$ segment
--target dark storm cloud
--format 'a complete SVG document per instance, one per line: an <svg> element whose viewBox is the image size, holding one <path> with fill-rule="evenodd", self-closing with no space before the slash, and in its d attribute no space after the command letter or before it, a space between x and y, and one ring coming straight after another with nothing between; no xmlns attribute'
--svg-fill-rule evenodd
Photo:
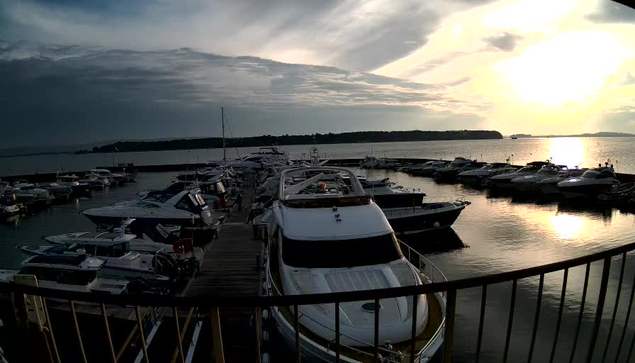
<svg viewBox="0 0 635 363"><path fill-rule="evenodd" d="M632 8L614 1L602 0L598 11L588 16L589 20L599 23L631 23L635 22L635 9Z"/></svg>
<svg viewBox="0 0 635 363"><path fill-rule="evenodd" d="M88 143L103 140L138 138L159 138L218 134L218 110L221 105L226 106L233 122L232 129L236 135L274 134L339 131L370 129L457 128L469 124L477 125L482 119L470 114L470 104L461 104L447 96L447 86L428 85L329 67L286 64L253 57L226 57L183 49L168 51L97 50L72 47L67 48L0 42L0 126L3 130L0 141L5 147L26 144ZM469 115L456 115L458 109Z"/></svg>
<svg viewBox="0 0 635 363"><path fill-rule="evenodd" d="M509 52L514 50L518 41L522 39L521 36L506 32L489 37L484 38L483 40L490 45L501 50Z"/></svg>
<svg viewBox="0 0 635 363"><path fill-rule="evenodd" d="M25 39L60 44L94 44L111 48L123 48L140 50L171 49L186 46L217 54L236 55L255 55L265 58L296 63L331 65L347 69L367 71L375 69L409 54L427 43L429 35L435 31L443 18L454 12L469 9L479 3L463 2L405 0L401 1L383 0L366 1L362 0L341 1L283 0L260 1L256 0L222 0L210 2L206 0L168 1L159 2L147 0L125 1L52 0L36 1L0 2L0 34L13 40Z"/></svg>

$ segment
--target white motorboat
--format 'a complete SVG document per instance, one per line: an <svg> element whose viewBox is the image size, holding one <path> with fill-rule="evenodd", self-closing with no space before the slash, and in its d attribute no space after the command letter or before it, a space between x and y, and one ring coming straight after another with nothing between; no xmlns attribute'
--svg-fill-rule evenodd
<svg viewBox="0 0 635 363"><path fill-rule="evenodd" d="M112 243L114 244L123 242L128 243L128 248L132 251L150 253L155 253L161 251L169 251L173 248L171 244L161 243L155 242L148 238L137 238L136 234L125 233L103 232L86 232L76 232L44 237L44 240L52 244L57 245L83 244Z"/></svg>
<svg viewBox="0 0 635 363"><path fill-rule="evenodd" d="M390 225L381 210L364 191L359 181L350 170L338 168L311 167L287 170L282 173L278 199L263 218L268 225L265 292L274 295L289 295L338 292L388 288L429 283L430 279L404 257ZM374 336L374 317L379 308L379 344L382 357L400 357L409 361L413 320L411 297L381 299L380 307L372 301L347 302L340 304L341 362L360 362L372 359ZM303 356L309 361L334 361L335 304L318 305L303 305L299 307L300 341ZM417 297L416 342L415 361L424 362L430 359L440 347L443 339L445 300L440 293ZM271 313L284 340L290 344L295 335L293 307L271 307ZM419 267L424 258L418 255ZM427 267L434 266L426 260Z"/></svg>
<svg viewBox="0 0 635 363"><path fill-rule="evenodd" d="M587 170L579 177L573 178L559 182L557 185L558 190L562 193L564 197L569 199L589 197L595 199L599 195L603 193L609 192L620 185L620 182L617 177L612 166L605 165L607 166Z"/></svg>
<svg viewBox="0 0 635 363"><path fill-rule="evenodd" d="M415 234L435 230L439 230L451 227L465 208L469 203L461 197L425 197L425 193L404 193L397 195L378 195L374 196L375 201L380 207L397 235L402 235Z"/></svg>
<svg viewBox="0 0 635 363"><path fill-rule="evenodd" d="M227 208L227 192L222 181L203 181L199 182L185 181L177 181L166 188L164 191L168 191L176 193L185 190L199 190L201 195L206 203L215 210Z"/></svg>
<svg viewBox="0 0 635 363"><path fill-rule="evenodd" d="M112 184L119 184L124 182L129 178L124 174L114 173L107 169L99 168L89 170L89 175L92 175L98 178L106 178L110 180Z"/></svg>
<svg viewBox="0 0 635 363"><path fill-rule="evenodd" d="M47 190L34 186L34 184L23 182L18 182L11 187L5 188L3 192L4 195L13 195L13 198L27 206L34 207L39 207L46 206L54 199Z"/></svg>
<svg viewBox="0 0 635 363"><path fill-rule="evenodd" d="M106 261L100 272L100 276L110 278L120 278L124 279L138 277L165 282L169 282L172 277L177 278L180 274L178 270L178 263L168 253L171 249L164 252L160 251L154 254L131 251L127 241L92 240L83 242L75 242L61 245L45 245L37 246L31 245L17 246L15 247L28 254L37 255L54 255L71 256L86 255L98 258Z"/></svg>
<svg viewBox="0 0 635 363"><path fill-rule="evenodd" d="M92 173L87 173L83 178L79 180L79 183L87 184L93 189L103 189L111 185L112 181L109 177L97 175Z"/></svg>
<svg viewBox="0 0 635 363"><path fill-rule="evenodd" d="M366 156L360 163L360 167L367 169L374 169L378 167L380 163L380 161L377 157L373 156Z"/></svg>
<svg viewBox="0 0 635 363"><path fill-rule="evenodd" d="M473 160L461 157L456 157L452 162L444 167L438 169L432 174L436 179L447 180L453 180L460 172L476 169L482 166L484 163L478 163Z"/></svg>
<svg viewBox="0 0 635 363"><path fill-rule="evenodd" d="M98 225L117 226L125 219L134 218L138 220L151 221L165 225L198 226L210 226L213 222L212 215L206 202L197 190L187 190L176 193L167 191L156 191L150 192L140 200L123 202L104 207L85 210L82 213Z"/></svg>
<svg viewBox="0 0 635 363"><path fill-rule="evenodd" d="M480 168L466 171L459 173L457 177L458 181L463 183L470 184L482 185L487 179L493 176L506 173L514 172L517 170L508 163L488 163Z"/></svg>
<svg viewBox="0 0 635 363"><path fill-rule="evenodd" d="M532 192L540 190L540 186L537 182L547 179L560 176L561 177L566 177L570 175L569 168L565 165L546 164L535 174L522 176L512 180L512 183L516 189L521 192Z"/></svg>
<svg viewBox="0 0 635 363"><path fill-rule="evenodd" d="M97 274L105 263L104 260L84 255L68 255L64 256L46 255L33 256L23 261L21 270L0 270L0 282L13 283L22 276L35 276L39 287L70 291L102 293L117 295L127 293L128 280L98 277Z"/></svg>
<svg viewBox="0 0 635 363"><path fill-rule="evenodd" d="M512 182L514 179L535 174L544 166L550 164L549 162L536 161L528 163L525 167L513 172L495 175L486 180L489 187L496 188L512 188L515 186Z"/></svg>
<svg viewBox="0 0 635 363"><path fill-rule="evenodd" d="M282 151L277 147L263 147L257 152L239 159L227 162L225 166L237 169L249 169L258 170L277 165L287 165L291 164L288 154Z"/></svg>
<svg viewBox="0 0 635 363"><path fill-rule="evenodd" d="M419 168L413 168L410 173L417 176L429 176L433 175L436 171L441 169L445 167L449 164L447 161L434 161L425 164Z"/></svg>

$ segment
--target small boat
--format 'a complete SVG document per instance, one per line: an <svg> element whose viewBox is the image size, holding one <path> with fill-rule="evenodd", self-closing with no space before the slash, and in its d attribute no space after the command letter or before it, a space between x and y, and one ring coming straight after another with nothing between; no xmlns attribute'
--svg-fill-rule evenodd
<svg viewBox="0 0 635 363"><path fill-rule="evenodd" d="M278 147L273 146L273 147L261 147L258 152L249 155L242 158L227 162L225 166L236 169L245 169L260 170L271 166L280 165L289 165L291 162L287 153L282 151Z"/></svg>
<svg viewBox="0 0 635 363"><path fill-rule="evenodd" d="M612 203L620 203L630 199L635 192L635 183L628 183L615 186L609 191L598 195L598 199L605 202Z"/></svg>
<svg viewBox="0 0 635 363"><path fill-rule="evenodd" d="M620 182L617 177L612 166L608 166L608 162L604 167L600 166L597 168L587 170L579 177L566 180L559 182L557 185L558 190L562 193L564 197L569 199L584 198L591 198L596 199L599 194L609 192L620 185Z"/></svg>
<svg viewBox="0 0 635 363"><path fill-rule="evenodd" d="M37 187L33 184L21 181L14 184L13 187L8 187L4 189L3 194L6 198L12 197L14 199L30 208L43 208L48 207L53 198L47 190Z"/></svg>
<svg viewBox="0 0 635 363"><path fill-rule="evenodd" d="M75 242L63 244L35 246L33 245L15 246L25 253L35 255L50 255L71 256L86 255L98 258L106 261L100 272L100 276L111 278L118 278L127 279L139 277L158 282L166 283L172 281L176 281L182 277L182 269L188 267L184 265L188 258L194 255L187 255L171 254L172 246L165 250L154 253L149 253L134 251L130 249L128 241L118 241L103 239L94 239L81 242ZM195 266L191 265L188 270L193 270Z"/></svg>
<svg viewBox="0 0 635 363"><path fill-rule="evenodd" d="M569 168L565 165L548 164L544 166L535 174L523 176L516 178L511 181L518 192L534 192L540 190L540 184L537 182L559 176L564 178L570 176Z"/></svg>
<svg viewBox="0 0 635 363"><path fill-rule="evenodd" d="M431 276L444 276L440 271L426 274L403 255L402 250L408 249L408 255L417 256L416 265L435 266L395 238L393 230L381 210L364 191L356 176L350 170L338 168L311 167L287 170L282 173L278 199L263 217L267 224L268 238L265 257L265 292L272 296L339 292L419 285L432 282ZM374 343L374 316L381 309L379 328L379 349L382 357L398 357L399 361L410 361L411 343L415 345L414 361L425 362L432 358L443 342L445 300L441 294L417 295L417 320L413 321L411 298L405 297L382 299L379 307L372 301L357 301L344 303L339 306L341 345L341 360L345 362L372 362ZM333 342L335 338L335 308L333 304L319 305L300 305L296 313L293 307L273 306L269 310L285 343L291 346L296 330L293 316L298 313L301 354L308 361L335 361ZM411 341L413 326L415 330L415 342Z"/></svg>
<svg viewBox="0 0 635 363"><path fill-rule="evenodd" d="M63 194L79 196L90 196L92 192L91 187L88 183L79 183L80 178L75 175L57 175L56 182L47 184L45 187L51 193L55 195Z"/></svg>
<svg viewBox="0 0 635 363"><path fill-rule="evenodd" d="M480 168L461 172L457 176L457 180L462 183L466 184L479 185L483 185L487 179L493 176L501 174L508 173L516 171L509 163L488 163Z"/></svg>
<svg viewBox="0 0 635 363"><path fill-rule="evenodd" d="M461 213L469 203L462 198L446 197L434 197L426 198L424 193L402 193L398 195L377 195L374 197L376 202L380 207L397 235L404 235L415 234L435 230L439 230L451 227Z"/></svg>
<svg viewBox="0 0 635 363"><path fill-rule="evenodd" d="M365 169L375 169L379 166L380 162L380 161L377 157L373 156L366 156L360 163L360 167L364 168Z"/></svg>
<svg viewBox="0 0 635 363"><path fill-rule="evenodd" d="M16 282L16 278L25 275L35 276L39 287L68 291L85 292L118 295L127 293L128 280L97 277L98 273L105 264L104 260L84 255L40 255L30 257L23 261L21 270L0 270L0 282L9 283Z"/></svg>
<svg viewBox="0 0 635 363"><path fill-rule="evenodd" d="M168 191L158 191L150 192L140 200L127 201L104 207L89 209L81 212L97 225L118 226L123 220L131 218L159 223L166 225L195 226L210 226L213 222L212 215L206 202L197 190L186 190L177 193Z"/></svg>
<svg viewBox="0 0 635 363"><path fill-rule="evenodd" d="M471 160L460 157L458 157L448 165L446 167L438 169L433 175L436 180L443 181L455 181L460 173L481 168L484 164L484 163Z"/></svg>
<svg viewBox="0 0 635 363"><path fill-rule="evenodd" d="M97 175L91 173L87 173L83 178L79 180L79 183L85 184L89 185L92 189L103 189L111 185L111 180L110 178Z"/></svg>
<svg viewBox="0 0 635 363"><path fill-rule="evenodd" d="M514 179L535 174L544 166L550 164L549 162L535 161L527 164L522 168L514 172L506 173L495 175L487 179L487 186L494 188L514 188L514 184L512 182Z"/></svg>
<svg viewBox="0 0 635 363"><path fill-rule="evenodd" d="M170 251L174 247L170 244L156 242L148 238L138 238L137 235L128 233L102 232L76 232L44 237L44 240L55 245L68 244L74 244L121 243L128 243L128 247L131 251L151 253L155 253L161 251Z"/></svg>
<svg viewBox="0 0 635 363"><path fill-rule="evenodd" d="M90 170L89 174L98 178L106 178L110 180L111 184L119 185L130 178L124 174L114 173L107 169L100 168L96 168Z"/></svg>
<svg viewBox="0 0 635 363"><path fill-rule="evenodd" d="M164 191L173 192L179 192L185 190L199 189L201 195L207 204L214 209L218 210L227 208L227 192L224 185L221 181L200 182L182 181L177 181L166 188Z"/></svg>
<svg viewBox="0 0 635 363"><path fill-rule="evenodd" d="M438 170L447 166L449 162L445 161L431 161L424 164L420 167L411 169L410 173L417 176L430 176L434 174Z"/></svg>

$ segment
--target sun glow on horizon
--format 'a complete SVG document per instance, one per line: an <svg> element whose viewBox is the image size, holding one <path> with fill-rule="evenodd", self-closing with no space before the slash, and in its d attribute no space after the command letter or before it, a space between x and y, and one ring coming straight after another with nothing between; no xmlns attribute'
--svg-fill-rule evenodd
<svg viewBox="0 0 635 363"><path fill-rule="evenodd" d="M563 34L549 40L535 44L524 51L517 57L500 62L493 67L514 94L510 97L517 97L520 102L530 104L541 104L557 106L563 105L569 102L580 102L591 101L606 84L609 76L617 73L625 58L627 51L612 34L599 31L577 31Z"/></svg>

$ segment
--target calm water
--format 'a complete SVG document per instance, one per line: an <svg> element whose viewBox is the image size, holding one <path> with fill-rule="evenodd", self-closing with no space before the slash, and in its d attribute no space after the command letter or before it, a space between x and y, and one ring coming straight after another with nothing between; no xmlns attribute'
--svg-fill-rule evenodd
<svg viewBox="0 0 635 363"><path fill-rule="evenodd" d="M488 161L505 161L508 157L516 164L523 164L531 161L545 160L551 157L555 163L573 166L592 166L610 159L616 163L617 171L635 173L635 159L633 159L633 138L533 138L513 140L509 139L492 140L442 141L359 144L318 145L321 153L333 158L361 158L372 153L377 156L423 158L436 158L451 159L457 156L463 156ZM70 170L75 171L88 170L98 165L111 165L121 163L133 163L137 165L195 163L222 159L222 149L205 149L201 150L188 150L103 154L85 154L81 155L65 154L0 158L0 175L10 175L51 172L59 170ZM310 146L306 145L283 146L293 158L301 158L303 153L308 154ZM228 157L233 158L247 155L258 148L228 149Z"/></svg>
<svg viewBox="0 0 635 363"><path fill-rule="evenodd" d="M374 178L388 177L406 187L419 188L430 195L464 195L472 202L454 224L454 233L422 236L409 242L416 248L427 253L450 279L454 279L503 272L568 259L632 242L635 236L635 216L613 210L573 208L554 201L535 201L489 195L486 191L474 190L457 185L437 185L432 180L389 171L360 171ZM166 186L174 177L176 173L141 173L136 183L95 193L91 199L82 199L73 204L54 206L48 211L24 218L17 223L0 225L0 266L16 268L24 257L14 246L20 244L42 244L41 236L95 228L93 224L78 212L85 209L133 198L138 191ZM488 291L487 307L482 356L482 362L501 361L509 310L511 283L491 286ZM509 361L526 361L534 318L538 279L519 280ZM473 291L463 291L458 294L456 351L457 361L472 362L475 349L481 296L479 288ZM546 275L539 330L534 358L535 362L547 361L551 350L561 290L562 273ZM563 321L555 362L568 361L566 354L571 346L579 308L584 270L576 268L570 271ZM593 265L579 348L585 350L595 309L602 265ZM629 256L612 347L608 354L610 359L614 353L622 330L627 301L632 287L635 265ZM613 265L602 330L605 338L610 322L620 265L616 261ZM629 326L624 350L628 350L635 329ZM522 142L553 142L549 140L518 140Z"/></svg>

